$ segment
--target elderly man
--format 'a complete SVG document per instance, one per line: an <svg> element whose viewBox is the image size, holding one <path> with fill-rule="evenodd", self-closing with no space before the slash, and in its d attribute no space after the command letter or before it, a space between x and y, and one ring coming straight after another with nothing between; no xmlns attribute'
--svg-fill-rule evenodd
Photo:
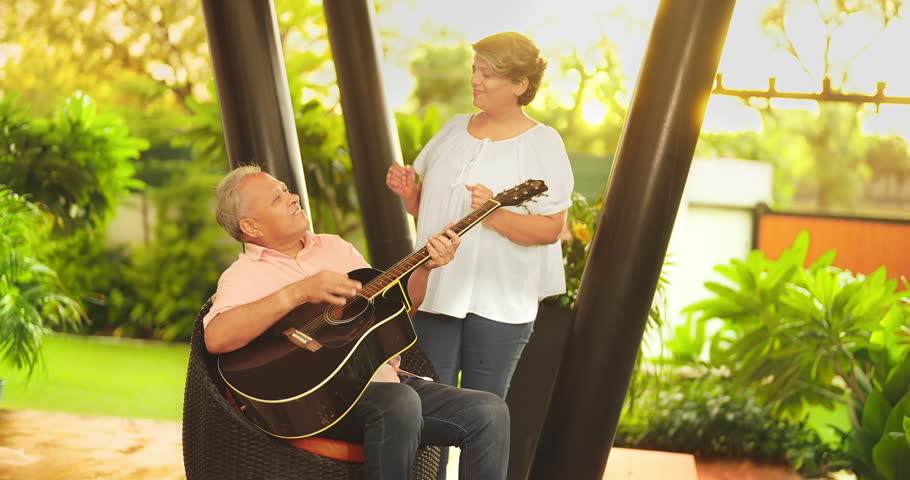
<svg viewBox="0 0 910 480"><path fill-rule="evenodd" d="M361 287L360 282L347 277L346 272L369 266L353 246L337 236L310 232L310 221L300 207L298 195L289 192L285 185L254 165L234 169L219 183L216 193L216 218L226 231L243 244L244 252L221 276L211 309L204 319L206 348L213 354L224 354L245 346L297 306L305 302L344 305L347 297L355 295ZM509 416L506 404L497 396L489 393L451 387L411 376L392 363L383 364L351 411L321 436L364 444L366 478L400 480L408 478L419 445L457 446L461 448L460 478L481 479L505 479L509 449ZM426 246L431 259L413 272L411 285L423 285L430 270L452 261L460 239L451 229L432 237ZM415 304L423 293L414 291Z"/></svg>

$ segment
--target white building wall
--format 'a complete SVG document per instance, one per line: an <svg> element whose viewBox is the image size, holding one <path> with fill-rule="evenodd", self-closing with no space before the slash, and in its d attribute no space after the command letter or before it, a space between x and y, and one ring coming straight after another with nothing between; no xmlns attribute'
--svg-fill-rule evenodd
<svg viewBox="0 0 910 480"><path fill-rule="evenodd" d="M724 277L712 269L715 265L728 263L731 258L745 259L752 247L753 224L752 211L757 202L772 204L772 185L773 171L770 164L756 161L719 158L694 158L668 248L668 261L674 263L663 269L669 282L666 294L668 323L672 326L684 324L686 318L679 311L696 302L710 297L711 293L704 288L704 283L709 280L722 281ZM648 354L656 354L657 339L650 335L644 347Z"/></svg>
<svg viewBox="0 0 910 480"><path fill-rule="evenodd" d="M120 198L117 210L107 230L109 245L124 245L129 246L142 244L146 230L145 221L143 217L143 195L138 193L133 193ZM154 206L148 205L148 235L152 235L152 231L155 227L156 215Z"/></svg>

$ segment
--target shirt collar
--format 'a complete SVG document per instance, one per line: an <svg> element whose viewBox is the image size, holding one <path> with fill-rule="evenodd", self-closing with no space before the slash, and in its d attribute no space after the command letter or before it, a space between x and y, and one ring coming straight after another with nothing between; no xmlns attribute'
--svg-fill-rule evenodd
<svg viewBox="0 0 910 480"><path fill-rule="evenodd" d="M257 261L261 259L265 252L271 252L274 254L285 256L273 249L249 242L244 242L243 245L244 250L243 253L252 260ZM300 240L304 246L300 253L302 253L312 248L317 247L321 244L321 240L318 235L315 234L308 230Z"/></svg>

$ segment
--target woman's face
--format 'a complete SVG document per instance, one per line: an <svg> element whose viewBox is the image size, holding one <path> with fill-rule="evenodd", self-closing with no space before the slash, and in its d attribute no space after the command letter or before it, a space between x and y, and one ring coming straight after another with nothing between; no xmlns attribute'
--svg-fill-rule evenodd
<svg viewBox="0 0 910 480"><path fill-rule="evenodd" d="M473 92L473 104L484 111L497 110L506 107L514 107L518 105L518 99L525 89L522 82L516 82L495 73L488 62L478 54L475 54L472 69L471 84Z"/></svg>

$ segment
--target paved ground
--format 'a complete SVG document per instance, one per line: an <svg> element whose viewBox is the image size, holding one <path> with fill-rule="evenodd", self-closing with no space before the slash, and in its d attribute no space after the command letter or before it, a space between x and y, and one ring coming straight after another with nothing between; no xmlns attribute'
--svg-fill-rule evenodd
<svg viewBox="0 0 910 480"><path fill-rule="evenodd" d="M110 417L92 417L55 412L0 409L0 480L185 480L182 462L180 423Z"/></svg>
<svg viewBox="0 0 910 480"><path fill-rule="evenodd" d="M181 423L111 417L96 417L54 412L0 409L0 480L185 480L182 460ZM614 449L604 479L641 480L678 480L695 478L695 462L681 455ZM778 467L764 467L745 462L698 462L697 480L798 480L799 476ZM457 478L457 449L453 449L448 470L450 479ZM684 470L691 473L681 475Z"/></svg>

